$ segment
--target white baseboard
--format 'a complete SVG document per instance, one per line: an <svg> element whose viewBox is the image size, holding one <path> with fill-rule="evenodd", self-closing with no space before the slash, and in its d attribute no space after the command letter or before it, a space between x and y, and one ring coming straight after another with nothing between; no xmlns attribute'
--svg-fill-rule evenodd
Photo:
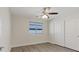
<svg viewBox="0 0 79 59"><path fill-rule="evenodd" d="M15 47L25 46L32 45L43 43L47 43L49 41L44 41L42 42L37 42L25 44L14 45L10 47L12 48Z"/></svg>
<svg viewBox="0 0 79 59"><path fill-rule="evenodd" d="M54 44L56 44L54 42L50 41L49 42L49 43Z"/></svg>

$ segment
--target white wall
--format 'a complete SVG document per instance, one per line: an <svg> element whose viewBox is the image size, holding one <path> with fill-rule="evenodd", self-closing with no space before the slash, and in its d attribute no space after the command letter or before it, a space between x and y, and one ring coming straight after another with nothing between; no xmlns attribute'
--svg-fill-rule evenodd
<svg viewBox="0 0 79 59"><path fill-rule="evenodd" d="M10 17L9 8L4 8L6 7L2 8L0 6L0 47L3 47L3 49L1 50L6 51L11 51L9 50L10 46L10 42L11 36L10 37L11 29L10 24L11 26L10 21Z"/></svg>
<svg viewBox="0 0 79 59"><path fill-rule="evenodd" d="M29 45L41 43L48 42L48 26L47 28L48 25L46 20L37 19L33 18L35 19L31 18L29 19L25 17L21 16L12 16L12 35L11 46L14 47L20 46ZM43 23L43 30L42 34L36 35L32 35L31 32L30 34L28 30L29 28L29 21L36 21L34 22L38 21Z"/></svg>
<svg viewBox="0 0 79 59"><path fill-rule="evenodd" d="M54 30L55 32L54 25L55 27L54 20L52 20L47 23L49 23L48 28L49 26L49 42L53 43L54 45L55 39L55 34Z"/></svg>

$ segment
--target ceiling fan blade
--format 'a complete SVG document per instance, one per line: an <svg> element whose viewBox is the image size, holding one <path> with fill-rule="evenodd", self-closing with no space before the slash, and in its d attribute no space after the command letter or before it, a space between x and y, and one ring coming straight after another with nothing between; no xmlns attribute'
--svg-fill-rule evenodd
<svg viewBox="0 0 79 59"><path fill-rule="evenodd" d="M57 15L59 13L55 12L52 12L47 14L53 15Z"/></svg>

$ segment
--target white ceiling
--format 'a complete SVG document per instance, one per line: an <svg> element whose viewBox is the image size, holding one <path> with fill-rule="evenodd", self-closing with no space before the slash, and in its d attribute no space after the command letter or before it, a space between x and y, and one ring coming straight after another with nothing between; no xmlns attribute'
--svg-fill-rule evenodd
<svg viewBox="0 0 79 59"><path fill-rule="evenodd" d="M42 14L43 8L44 7L11 7L10 10L12 15L16 15L29 17L33 17L40 16ZM58 12L59 11L55 8L51 8L51 12L53 10Z"/></svg>
<svg viewBox="0 0 79 59"><path fill-rule="evenodd" d="M42 8L40 7L13 7L11 8L10 8L12 16L13 15L17 15L29 17L37 16L41 14L42 10Z"/></svg>
<svg viewBox="0 0 79 59"><path fill-rule="evenodd" d="M10 10L12 15L16 15L30 17L35 17L41 15L43 8L44 7L11 7ZM63 14L63 16L71 14L74 15L78 13L79 12L79 8L74 8L62 7L55 7L50 9L52 10L50 11L54 12L58 12L59 14L58 15L62 16ZM52 15L51 17L53 17Z"/></svg>

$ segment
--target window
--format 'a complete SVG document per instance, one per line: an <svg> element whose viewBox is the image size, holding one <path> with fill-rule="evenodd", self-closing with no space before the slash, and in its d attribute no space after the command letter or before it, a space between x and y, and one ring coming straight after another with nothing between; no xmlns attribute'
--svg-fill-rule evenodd
<svg viewBox="0 0 79 59"><path fill-rule="evenodd" d="M29 24L29 32L33 34L41 34L43 29L43 23L39 22L34 22L30 21Z"/></svg>

